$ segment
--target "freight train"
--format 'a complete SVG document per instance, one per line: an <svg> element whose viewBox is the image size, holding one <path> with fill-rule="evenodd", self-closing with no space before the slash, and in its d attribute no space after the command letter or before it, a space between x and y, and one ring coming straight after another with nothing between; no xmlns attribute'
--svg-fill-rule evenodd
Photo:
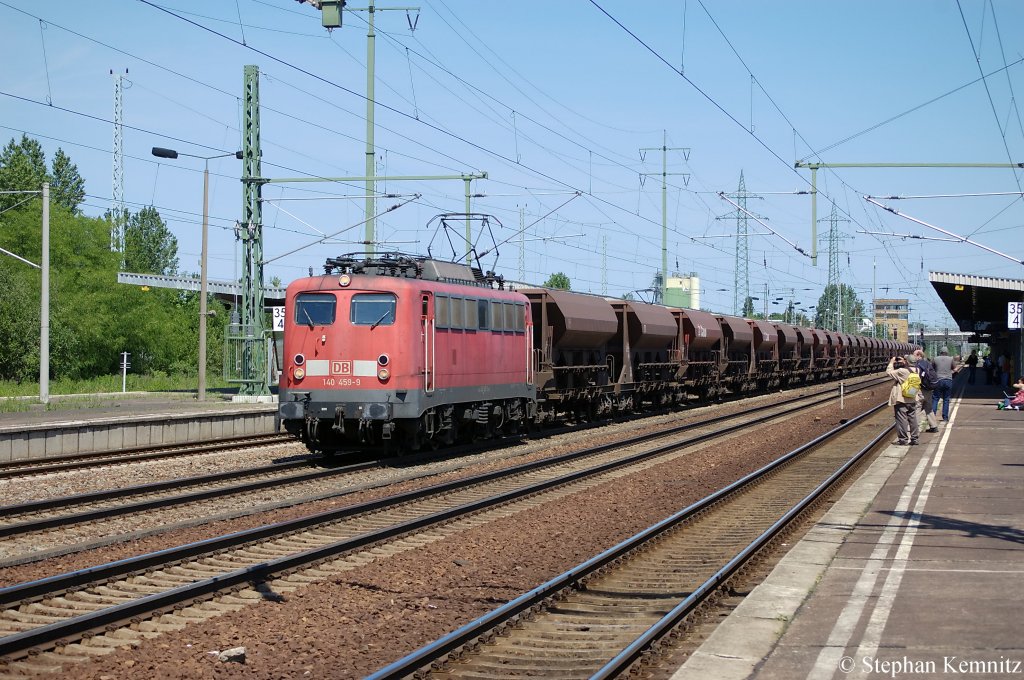
<svg viewBox="0 0 1024 680"><path fill-rule="evenodd" d="M315 452L334 453L351 444L387 444L407 451L512 433L534 426L561 420L594 420L613 415L692 403L881 371L891 356L913 350L907 344L785 324L544 288L509 289L500 277L460 263L392 253L363 259L350 256L328 259L323 275L297 279L286 288L283 368L279 384L279 417L284 427Z"/></svg>

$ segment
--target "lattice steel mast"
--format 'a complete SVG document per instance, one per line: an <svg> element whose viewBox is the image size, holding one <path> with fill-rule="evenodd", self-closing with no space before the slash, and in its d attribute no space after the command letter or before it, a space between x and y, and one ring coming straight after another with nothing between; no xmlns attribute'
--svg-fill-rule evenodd
<svg viewBox="0 0 1024 680"><path fill-rule="evenodd" d="M832 293L832 318L824 320L832 331L842 331L842 304L843 300L839 261L840 242L848 236L841 233L838 226L839 222L849 222L849 219L840 219L836 205L833 203L829 220L828 245L829 266L828 273L828 285Z"/></svg>
<svg viewBox="0 0 1024 680"><path fill-rule="evenodd" d="M264 396L270 393L265 375L267 367L263 343L266 328L264 316L262 210L262 186L264 182L261 172L259 96L259 68L248 64L244 69L243 131L242 145L243 159L242 181L243 185L242 219L237 235L243 242L242 275L242 312L237 340L240 341L241 369L239 395Z"/></svg>
<svg viewBox="0 0 1024 680"><path fill-rule="evenodd" d="M747 198L764 198L757 195L748 193L745 187L745 178L741 169L737 191L732 194L721 194L735 200L740 209L719 217L715 219L736 219L736 235L734 281L734 297L733 314L740 315L748 297L750 297L749 270L749 217L747 205ZM758 214L758 219L767 219Z"/></svg>
<svg viewBox="0 0 1024 680"><path fill-rule="evenodd" d="M123 73L109 70L114 80L114 106L113 139L112 198L111 211L112 217L110 251L122 253L122 263L123 261L124 235L126 215L124 192L123 135L123 96L124 82L127 70Z"/></svg>

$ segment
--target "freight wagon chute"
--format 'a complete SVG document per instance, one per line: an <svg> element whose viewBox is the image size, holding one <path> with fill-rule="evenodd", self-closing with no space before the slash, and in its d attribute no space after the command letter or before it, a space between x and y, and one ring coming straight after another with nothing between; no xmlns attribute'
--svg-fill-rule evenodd
<svg viewBox="0 0 1024 680"><path fill-rule="evenodd" d="M686 353L692 361L703 361L712 359L707 354L714 351L721 351L721 343L724 337L720 322L712 314L696 310L686 309L673 312L682 320L684 341L687 349Z"/></svg>
<svg viewBox="0 0 1024 680"><path fill-rule="evenodd" d="M676 319L680 329L682 340L680 350L681 359L678 377L687 387L702 390L706 394L709 388L717 382L723 337L720 323L715 317L708 313L697 310L672 308L670 312Z"/></svg>
<svg viewBox="0 0 1024 680"><path fill-rule="evenodd" d="M613 310L603 298L576 294L564 291L543 289L523 289L519 291L530 299L533 307L534 326L543 325L551 329L551 345L553 349L590 349L602 347L618 330L618 324Z"/></svg>
<svg viewBox="0 0 1024 680"><path fill-rule="evenodd" d="M756 359L756 370L760 389L768 389L775 386L779 383L778 373L779 369L779 356L777 352L778 336L777 330L771 322L760 320L748 320L747 322L753 332L753 346Z"/></svg>
<svg viewBox="0 0 1024 680"><path fill-rule="evenodd" d="M799 337L796 328L792 325L781 323L773 323L777 330L779 354L781 360L785 360L795 358L799 358Z"/></svg>
<svg viewBox="0 0 1024 680"><path fill-rule="evenodd" d="M749 374L752 369L752 360L754 331L744 318L723 315L718 317L721 323L725 337L727 365L724 375L738 379Z"/></svg>
<svg viewBox="0 0 1024 680"><path fill-rule="evenodd" d="M772 324L766 321L756 320L749 320L748 322L753 332L753 338L754 346L759 358L764 354L773 354L778 341L778 337L776 329Z"/></svg>
<svg viewBox="0 0 1024 680"><path fill-rule="evenodd" d="M678 327L668 308L632 301L608 300L620 322L618 331L608 345L615 362L615 367L618 372L617 381L621 385L643 382L662 381L670 378L669 353L678 332Z"/></svg>
<svg viewBox="0 0 1024 680"><path fill-rule="evenodd" d="M826 374L822 377L831 377L835 372L840 360L841 344L839 333L831 331L824 331L825 340L824 357Z"/></svg>

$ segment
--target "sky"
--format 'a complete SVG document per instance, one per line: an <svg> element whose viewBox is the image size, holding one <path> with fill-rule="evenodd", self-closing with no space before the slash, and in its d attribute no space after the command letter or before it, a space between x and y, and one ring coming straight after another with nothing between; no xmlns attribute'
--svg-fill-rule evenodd
<svg viewBox="0 0 1024 680"><path fill-rule="evenodd" d="M955 326L927 279L929 270L1024 279L1024 171L1007 167L890 167L894 165L1024 163L1024 123L1014 94L1024 91L1024 6L1017 0L862 0L858 2L698 0L638 4L624 0L496 1L428 0L376 6L374 151L377 176L488 175L471 183L472 211L491 216L473 229L483 266L516 281L540 284L556 271L567 274L574 290L646 299L662 260L664 218L669 272L699 275L702 308L735 313L737 209L719 194L736 195L742 175L747 194L749 292L758 311L815 305L829 277L829 232L835 207L838 278L866 302L876 296L909 299L911 321L936 329ZM230 154L241 147L243 68L258 65L263 177L332 180L265 184L263 191L265 278L285 283L321 269L326 258L363 251L366 184L342 178L365 176L368 5L349 1L342 29L324 30L319 10L295 0L54 2L0 1L0 139L36 137L51 158L58 147L68 153L86 182L85 214L100 216L112 206L114 75L123 72L124 199L129 210L155 205L178 240L181 271L199 271L204 159L156 159L154 145L197 156ZM451 256L450 238L462 254L461 227L446 234L436 216L465 211L464 180L377 181L376 250ZM235 223L242 215L241 162L230 156L210 160L210 279L229 281L239 276ZM876 167L824 167L817 172L817 259L812 264L811 173L794 163L876 164ZM979 244L953 240L940 229Z"/></svg>

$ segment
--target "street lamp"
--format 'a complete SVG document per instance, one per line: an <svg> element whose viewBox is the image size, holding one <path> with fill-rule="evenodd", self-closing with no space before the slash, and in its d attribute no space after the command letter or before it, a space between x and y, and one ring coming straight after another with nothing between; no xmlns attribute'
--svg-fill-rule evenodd
<svg viewBox="0 0 1024 680"><path fill-rule="evenodd" d="M207 302L208 280L207 274L208 208L209 181L208 166L208 160L231 156L241 160L243 156L243 151L208 156L201 156L178 152L174 150L160 147L152 147L152 154L158 158L176 159L180 156L192 157L204 160L204 184L201 259L200 308L198 374L198 384L197 397L198 401L204 401L206 396L207 330Z"/></svg>

